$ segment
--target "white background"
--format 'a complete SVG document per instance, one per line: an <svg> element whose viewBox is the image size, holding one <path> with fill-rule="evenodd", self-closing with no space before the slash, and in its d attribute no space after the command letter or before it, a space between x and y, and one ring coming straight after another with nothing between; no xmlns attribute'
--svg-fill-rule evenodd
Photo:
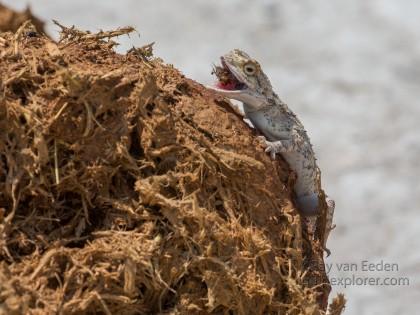
<svg viewBox="0 0 420 315"><path fill-rule="evenodd" d="M329 244L332 254L326 261L330 264L355 263L360 269L356 272L343 272L333 265L330 276L335 278L356 275L367 277L409 277L410 286L366 286L334 287L334 292L344 292L348 300L346 314L416 314L420 307L420 161L420 1L410 0L399 1L387 0L317 1L313 0L255 1L250 0L176 1L151 0L95 1L34 0L30 2L34 12L47 22L47 31L56 38L58 28L49 21L54 18L64 24L94 31L128 25L136 26L140 34L120 38L120 51L156 40L155 54L184 72L187 76L206 84L211 83L211 64L222 54L233 48L242 48L260 61L278 93L301 118L313 142L323 174L323 184L327 193L336 200L336 230L331 234ZM360 270L363 260L398 264L399 272L364 272ZM28 1L10 0L1 2L22 10Z"/></svg>

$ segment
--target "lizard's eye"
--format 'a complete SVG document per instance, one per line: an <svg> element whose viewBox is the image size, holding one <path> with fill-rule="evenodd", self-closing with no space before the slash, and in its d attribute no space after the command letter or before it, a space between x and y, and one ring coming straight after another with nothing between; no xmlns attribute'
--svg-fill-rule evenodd
<svg viewBox="0 0 420 315"><path fill-rule="evenodd" d="M248 75L253 75L255 74L257 69L255 65L255 64L249 62L245 64L243 70L244 68L245 73Z"/></svg>

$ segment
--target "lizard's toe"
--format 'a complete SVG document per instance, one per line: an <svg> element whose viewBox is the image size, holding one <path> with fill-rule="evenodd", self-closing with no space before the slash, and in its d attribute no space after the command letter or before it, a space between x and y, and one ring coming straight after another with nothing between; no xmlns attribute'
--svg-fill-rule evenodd
<svg viewBox="0 0 420 315"><path fill-rule="evenodd" d="M269 141L266 140L265 143L266 143L266 147L265 152L269 153L272 159L275 160L276 158L276 154L279 153L283 152L283 147L280 141L273 142Z"/></svg>
<svg viewBox="0 0 420 315"><path fill-rule="evenodd" d="M328 209L332 209L333 212L335 208L335 201L327 196L326 197L326 201L328 208Z"/></svg>
<svg viewBox="0 0 420 315"><path fill-rule="evenodd" d="M265 150L266 153L270 154L271 159L274 160L276 159L276 151L274 147L269 145L268 145Z"/></svg>

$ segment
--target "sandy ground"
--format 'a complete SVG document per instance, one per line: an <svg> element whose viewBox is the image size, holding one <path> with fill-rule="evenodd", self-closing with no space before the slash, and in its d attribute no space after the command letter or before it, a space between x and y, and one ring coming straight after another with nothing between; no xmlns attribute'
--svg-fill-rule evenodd
<svg viewBox="0 0 420 315"><path fill-rule="evenodd" d="M259 59L279 94L301 118L311 136L323 174L325 191L336 200L336 229L331 235L329 246L333 254L326 260L331 267L330 277L336 281L368 281L372 284L334 285L334 292L344 292L349 299L346 314L413 314L420 308L420 256L418 236L420 225L420 191L418 159L420 152L418 90L420 79L420 41L418 36L420 1L406 0L404 4L389 0L319 2L314 0L291 1L269 1L234 0L222 2L197 1L127 0L116 2L106 1L55 1L39 0L30 2L35 13L45 20L57 19L63 23L94 30L133 24L139 31L141 37L121 38L121 50L156 40L155 53L173 64L188 76L202 83L211 83L210 65L221 54L233 48L242 48ZM380 266L368 268L364 262L394 264L391 271L380 271ZM15 8L23 8L28 1L10 0L2 2ZM379 285L383 282L404 281L400 277L408 279L410 285ZM46 27L51 34L56 35L57 28L50 21ZM165 25L157 23L157 17L166 21Z"/></svg>

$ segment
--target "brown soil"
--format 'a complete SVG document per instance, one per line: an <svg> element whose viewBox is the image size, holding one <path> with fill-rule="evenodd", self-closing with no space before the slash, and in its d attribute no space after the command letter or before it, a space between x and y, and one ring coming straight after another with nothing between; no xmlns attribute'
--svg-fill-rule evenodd
<svg viewBox="0 0 420 315"><path fill-rule="evenodd" d="M252 129L231 111L226 100L216 96L199 84L186 78L177 70L150 56L150 47L134 49L125 55L114 53L111 37L129 32L130 28L94 34L62 27L62 40L58 44L43 36L27 36L32 25L26 24L15 33L0 33L0 236L0 314L324 314L330 288L322 264L323 250L317 237L310 237L292 203L287 165L282 161L271 161L259 144ZM336 299L331 313L340 314L343 301Z"/></svg>

